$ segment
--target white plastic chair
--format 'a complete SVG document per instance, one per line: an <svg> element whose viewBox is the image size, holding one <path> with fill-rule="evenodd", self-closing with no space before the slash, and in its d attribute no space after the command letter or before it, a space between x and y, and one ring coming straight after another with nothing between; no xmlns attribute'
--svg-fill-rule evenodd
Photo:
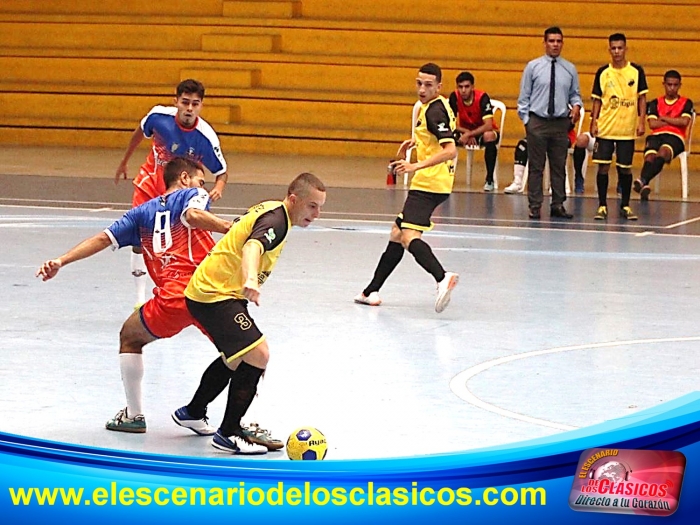
<svg viewBox="0 0 700 525"><path fill-rule="evenodd" d="M422 104L420 100L416 101L413 107L412 114L411 139L415 139L415 128L417 120ZM409 162L411 161L411 156L412 152L415 148L415 146L410 148L406 150L406 161ZM404 186L408 186L408 173L404 173Z"/></svg>
<svg viewBox="0 0 700 525"><path fill-rule="evenodd" d="M494 120L496 117L496 111L500 111L500 123L498 133L498 140L496 146L499 151L502 142L506 111L506 107L504 103L498 100L491 99L491 104L493 108ZM477 145L467 145L465 148L467 152L466 173L466 182L468 189L471 184L471 175L473 164L474 151L485 148ZM494 189L498 190L498 159L494 171Z"/></svg>
<svg viewBox="0 0 700 525"><path fill-rule="evenodd" d="M682 199L687 201L688 195L688 169L687 160L691 150L692 134L696 116L696 112L693 111L690 123L687 130L686 137L687 135L685 150L678 155L680 166L682 190ZM660 190L659 177L658 175L655 179L655 193L658 194Z"/></svg>

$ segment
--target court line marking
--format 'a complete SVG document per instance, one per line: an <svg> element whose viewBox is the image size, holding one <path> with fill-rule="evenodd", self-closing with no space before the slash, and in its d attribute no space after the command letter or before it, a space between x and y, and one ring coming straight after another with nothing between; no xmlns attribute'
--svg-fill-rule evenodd
<svg viewBox="0 0 700 525"><path fill-rule="evenodd" d="M523 359L562 352L647 344L700 341L700 336L630 340L624 341L615 341L558 347L515 354L483 362L459 373L451 379L449 386L453 393L461 399L477 407L504 417L564 431L575 430L580 427L571 426L547 420L529 416L505 409L482 400L470 391L467 385L468 381L480 373L497 366Z"/></svg>
<svg viewBox="0 0 700 525"><path fill-rule="evenodd" d="M672 229L681 226L699 221L700 221L700 216L690 219L662 227L665 229Z"/></svg>
<svg viewBox="0 0 700 525"><path fill-rule="evenodd" d="M500 225L467 223L436 223L436 227L443 228L473 228L496 229L517 229L543 231L555 231L571 233L598 233L611 235L639 235L640 232L632 231L616 231L596 229L571 229L559 227L551 227L542 223L533 224L531 220L518 220L463 218L459 218L440 216L433 217L439 220L448 220L502 222L507 223ZM337 218L326 217L317 219L318 222L333 221L348 223L357 222L383 224L387 225L387 235L391 219L396 217L396 214L376 214L345 212L330 212L324 211L322 215L341 215ZM5 204L1 201L10 199L0 199L0 203L0 207L66 211L79 211L93 213L100 211L118 212L123 213L131 207L125 204L113 203L73 201L50 201L80 204L104 204L124 207L122 209L116 208L107 210L91 208L18 204ZM698 238L700 235L664 233L660 231L654 235L675 238ZM222 207L213 211L221 216L232 215L218 210L225 210L243 213L249 208ZM388 217L389 221L382 219L352 219L348 216ZM13 201L25 200L31 202L44 202L38 199L11 199ZM570 224L584 225L596 223L579 222ZM657 226L661 229L666 229L666 226ZM648 228L648 225L640 225L640 227ZM527 226L523 224L532 224L532 226ZM635 226L625 225L629 228ZM565 225L568 223L559 223Z"/></svg>

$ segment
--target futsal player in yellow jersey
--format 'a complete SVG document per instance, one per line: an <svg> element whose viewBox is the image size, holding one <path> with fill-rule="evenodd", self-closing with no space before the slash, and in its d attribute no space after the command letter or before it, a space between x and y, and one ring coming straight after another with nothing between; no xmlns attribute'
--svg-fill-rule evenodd
<svg viewBox="0 0 700 525"><path fill-rule="evenodd" d="M292 226L307 227L318 217L326 198L325 186L317 177L308 173L302 173L289 185L286 197L281 201L267 201L252 207L241 217L234 222L230 230L216 245L195 271L185 291L187 307L194 318L203 326L222 356L219 367L209 367L203 376L199 387L186 411L193 416L205 412L207 406L229 383L228 400L223 420L212 441L214 448L235 454L263 454L268 448L251 442L242 429L240 421L255 397L258 382L269 361L269 350L265 338L248 313L247 301L260 305L260 288L269 276L277 261Z"/></svg>
<svg viewBox="0 0 700 525"><path fill-rule="evenodd" d="M643 68L640 65L626 61L626 38L624 34L616 33L609 36L609 51L613 62L598 69L595 77L592 94L593 102L590 130L591 136L597 138L592 161L598 165L597 182L599 204L595 220L604 220L608 217L607 200L607 193L609 181L609 172L613 154L615 152L621 198L620 203L620 217L635 221L637 217L629 205L632 186L632 166L635 138L644 134L645 126L647 82Z"/></svg>
<svg viewBox="0 0 700 525"><path fill-rule="evenodd" d="M420 266L433 276L437 284L436 312L441 313L449 303L451 292L458 282L458 274L445 271L427 243L421 237L423 232L432 229L431 215L435 209L449 198L454 183L454 160L457 154L454 136L456 121L447 99L440 95L441 83L441 69L436 64L428 63L420 68L416 82L418 97L422 105L417 119L413 138L402 143L396 156L404 158L408 149L415 146L417 151L417 162L413 163L403 160L393 162L392 166L397 176L414 173L404 207L392 227L388 246L380 258L371 283L354 298L355 302L372 306L381 304L378 291L402 259L404 250L408 250Z"/></svg>

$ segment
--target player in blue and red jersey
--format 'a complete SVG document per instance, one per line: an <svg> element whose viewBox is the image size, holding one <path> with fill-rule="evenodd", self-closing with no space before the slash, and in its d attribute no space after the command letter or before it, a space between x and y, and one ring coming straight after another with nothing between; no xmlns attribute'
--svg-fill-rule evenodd
<svg viewBox="0 0 700 525"><path fill-rule="evenodd" d="M639 179L635 180L633 184L633 189L640 194L641 200L647 200L651 191L649 184L662 170L664 166L685 150L685 144L694 109L692 100L678 94L681 84L681 74L675 70L670 70L665 73L663 81L665 92L664 96L656 98L647 106L647 120L652 131L647 137L644 152L644 162Z"/></svg>
<svg viewBox="0 0 700 525"><path fill-rule="evenodd" d="M144 138L152 138L152 147L134 182L134 191L131 205L135 207L161 195L167 190L163 178L163 166L172 159L178 157L189 158L205 166L217 178L214 187L210 193L211 200L216 201L221 197L227 180L227 166L221 151L219 139L213 128L199 116L203 105L204 89L202 83L188 78L177 86L174 106L154 106L133 133L125 154L115 174L115 184L127 176L127 162ZM146 295L146 269L139 245L135 243L133 250L131 268L135 281L137 293L137 305L144 304Z"/></svg>
<svg viewBox="0 0 700 525"><path fill-rule="evenodd" d="M226 232L232 223L208 212L209 197L203 189L204 173L194 161L179 157L166 165L164 176L168 188L163 195L132 209L105 230L81 242L61 257L44 262L36 273L45 281L54 277L64 265L92 256L110 246L115 249L140 243L149 257L149 264L156 286L153 297L125 321L120 332L120 366L127 399L127 407L119 412L115 418L107 422L107 429L129 432L142 433L147 430L142 408L141 383L143 372L142 347L154 340L173 336L188 326L197 324L187 310L184 300L184 290L193 272L215 243L209 231ZM205 419L199 421L193 430L209 434Z"/></svg>

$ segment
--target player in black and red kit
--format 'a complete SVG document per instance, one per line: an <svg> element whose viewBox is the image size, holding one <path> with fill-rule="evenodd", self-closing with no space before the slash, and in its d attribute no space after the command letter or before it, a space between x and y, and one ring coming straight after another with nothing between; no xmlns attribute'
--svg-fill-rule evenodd
<svg viewBox="0 0 700 525"><path fill-rule="evenodd" d="M664 164L668 164L674 158L684 151L688 129L694 109L692 100L678 94L681 84L681 74L675 70L669 70L664 75L663 84L665 91L665 95L654 100L647 107L647 120L652 131L646 140L644 154L644 163L641 173L640 178L634 181L633 189L640 194L641 200L647 200L651 191L649 185L652 179L662 171Z"/></svg>
<svg viewBox="0 0 700 525"><path fill-rule="evenodd" d="M457 119L456 128L456 134L458 145L464 146L471 145L477 145L485 148L486 181L483 190L489 192L494 191L494 174L497 158L498 127L493 121L493 110L489 95L485 92L474 89L475 80L473 75L469 72L461 72L456 79L457 89L450 94L449 101L450 106Z"/></svg>

